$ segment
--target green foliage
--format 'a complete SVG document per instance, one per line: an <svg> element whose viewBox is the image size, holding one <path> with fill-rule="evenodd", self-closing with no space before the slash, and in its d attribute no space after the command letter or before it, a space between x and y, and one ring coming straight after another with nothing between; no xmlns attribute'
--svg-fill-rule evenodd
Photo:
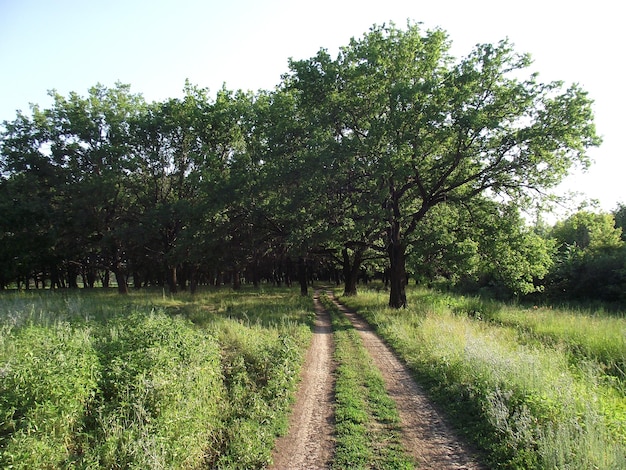
<svg viewBox="0 0 626 470"><path fill-rule="evenodd" d="M86 410L93 405L101 374L99 358L94 347L93 332L88 328L74 328L68 323L60 322L48 327L33 325L16 330L5 325L0 328L0 462L4 468L37 468L44 462L56 467L73 459L78 435L86 431L83 420Z"/></svg>
<svg viewBox="0 0 626 470"><path fill-rule="evenodd" d="M622 241L626 241L626 204L619 203L617 208L613 212L613 216L615 220L615 229L622 229L621 236Z"/></svg>
<svg viewBox="0 0 626 470"><path fill-rule="evenodd" d="M541 237L529 229L520 215L518 208L512 205L499 204L489 199L477 197L462 206L442 205L433 208L425 218L410 247L408 264L418 280L432 282L444 278L448 286L477 290L482 289L504 297L519 296L543 290L543 280L553 263L554 244L552 240Z"/></svg>
<svg viewBox="0 0 626 470"><path fill-rule="evenodd" d="M377 294L363 294L356 298L344 298L345 302L359 309L399 353L428 388L433 397L444 406L467 435L486 451L491 466L501 468L621 468L626 461L624 426L625 399L622 385L614 386L614 382L592 356L579 352L575 359L561 342L573 341L563 331L544 341L542 336L530 335L522 324L509 327L481 321L476 313L473 318L451 312L481 311L484 316L497 320L501 314L495 304L482 304L477 300L469 301L424 291L411 291L412 303L422 306L395 314L384 308L384 300ZM519 310L516 315L522 317L525 313Z"/></svg>
<svg viewBox="0 0 626 470"><path fill-rule="evenodd" d="M281 291L272 294L217 292L194 296L165 297L160 293L134 293L124 298L101 292L85 292L64 296L51 293L6 294L1 297L0 344L0 463L13 468L123 468L263 468L269 461L275 437L286 430L286 418L311 332L311 299Z"/></svg>
<svg viewBox="0 0 626 470"><path fill-rule="evenodd" d="M299 367L303 359L302 345L297 343L292 337L283 335L276 329L269 330L258 325L245 325L230 321L220 327L220 342L226 346L222 353L222 367L229 400L224 428L224 447L212 465L222 468L233 465L237 468L257 468L270 462L271 451L275 437L285 432L287 424L285 414L292 402L297 382Z"/></svg>
<svg viewBox="0 0 626 470"><path fill-rule="evenodd" d="M575 299L598 299L608 301L624 300L624 289L626 285L626 246L621 238L621 228L615 226L615 220L612 214L579 211L564 221L556 223L550 234L559 243L559 251L555 267L549 277L551 295L557 297L567 297Z"/></svg>
<svg viewBox="0 0 626 470"><path fill-rule="evenodd" d="M497 292L503 293L508 296L512 295L519 296L543 290L542 281L549 271L553 261L554 244L548 239L544 239L529 229L524 222L517 208L512 205L500 205L493 208L494 204L484 203L482 208L485 225L478 224L482 257L480 272L483 278L483 285L487 285Z"/></svg>
<svg viewBox="0 0 626 470"><path fill-rule="evenodd" d="M359 212L385 235L390 267L390 306L399 307L406 305L404 287L406 250L429 212L439 204L464 204L481 195L503 195L520 206L531 197L530 188L539 191L556 185L575 162L587 165L586 148L600 143L594 128L590 101L585 92L574 86L564 91L561 83L538 83L536 74L528 74L529 56L514 52L509 42L479 45L466 57L456 61L449 55L450 42L442 30L421 31L418 25L409 23L404 31L391 24L373 27L362 38L354 39L333 60L324 49L308 60L292 61L286 84L298 92L301 107L309 114L328 116L325 121L313 123L317 127L324 125L334 134L322 149L335 158L322 171L335 167L339 182L350 181L349 193L361 195L367 207L361 204ZM520 262L513 253L507 253L515 269L502 275L519 292L533 291L532 274L546 262L540 259L519 271ZM527 240L530 245L540 245L539 240Z"/></svg>
<svg viewBox="0 0 626 470"><path fill-rule="evenodd" d="M417 265L434 261L431 275L485 277L517 295L534 291L547 268L550 246L532 234L519 230L509 208L496 208L508 223L491 222L483 234L447 227L439 233L426 216L439 205L450 205L450 213L469 210L463 225L470 225L475 200L503 200L520 207L557 185L573 165L588 166L587 148L601 143L594 129L591 99L577 86L539 82L528 55L515 52L509 41L477 45L468 55L457 60L450 55L451 41L442 29L424 31L409 21L403 30L392 23L374 27L342 48L334 59L323 49L310 59L289 61L289 70L274 91L234 92L222 87L212 98L206 90L186 83L183 97L148 104L127 85L93 86L86 95L51 93L52 104L47 110L33 106L31 116L20 113L13 122L4 123L0 138L0 208L7 216L0 226L0 287L33 279L49 282L56 288L84 285L107 284L110 271L114 274L120 293L127 293L129 274L137 287L167 283L170 292L218 280L227 272L238 289L243 271L257 285L262 273L280 279L291 257L309 261L322 253L333 270L343 249L353 254L339 261L354 280L361 263L386 256L392 306L405 305L406 256ZM489 257L503 262L495 267L483 261ZM306 292L306 273L300 269L300 282ZM350 280L345 290L355 291ZM417 274L422 266L410 266Z"/></svg>
<svg viewBox="0 0 626 470"><path fill-rule="evenodd" d="M616 228L614 215L603 213L595 213L584 211L579 211L564 221L556 223L552 230L551 236L554 237L562 248L571 247L584 251L598 251L615 249L623 246L621 239L622 232L620 228Z"/></svg>
<svg viewBox="0 0 626 470"><path fill-rule="evenodd" d="M207 443L217 428L224 394L221 377L218 345L214 339L195 329L186 320L169 317L158 311L148 315L137 313L125 318L119 318L105 325L110 334L102 339L101 353L104 366L99 407L95 413L96 428L101 430L95 437L95 448L100 450L100 463L104 466L156 467L161 466L175 468L198 467L203 461Z"/></svg>

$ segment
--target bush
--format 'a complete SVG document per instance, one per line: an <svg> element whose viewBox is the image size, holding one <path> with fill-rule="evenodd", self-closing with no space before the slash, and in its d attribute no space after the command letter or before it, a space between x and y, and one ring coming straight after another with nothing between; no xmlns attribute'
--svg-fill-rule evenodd
<svg viewBox="0 0 626 470"><path fill-rule="evenodd" d="M216 341L182 318L172 318L158 312L147 315L135 314L128 318L118 318L109 325L109 337L102 340L101 354L104 367L101 388L102 393L96 419L96 450L99 454L100 464L106 467L165 468L198 468L203 462L207 444L218 425L223 391L221 381L219 349Z"/></svg>
<svg viewBox="0 0 626 470"><path fill-rule="evenodd" d="M73 328L68 323L57 323L51 327L29 326L12 333L5 330L0 343L0 443L0 464L5 468L37 468L45 461L53 467L72 458L78 451L75 436L85 430L83 420L85 411L94 400L100 375L100 363L93 345L91 330L85 327Z"/></svg>
<svg viewBox="0 0 626 470"><path fill-rule="evenodd" d="M0 468L169 468L263 468L269 462L276 435L286 431L287 415L304 355L311 336L312 315L311 299L277 290L270 295L212 291L203 296L167 298L147 291L120 297L98 291L75 293L21 293L0 296ZM182 313L194 323L178 315L171 316L165 312Z"/></svg>
<svg viewBox="0 0 626 470"><path fill-rule="evenodd" d="M271 452L276 436L285 432L287 428L287 412L292 401L297 383L299 369L304 357L304 338L310 338L310 332L300 338L282 334L280 330L275 328L266 328L259 325L247 325L231 320L219 325L220 341L224 345L222 363L224 374L224 381L228 396L228 410L225 414L223 448L211 466L219 468L263 468L270 462Z"/></svg>

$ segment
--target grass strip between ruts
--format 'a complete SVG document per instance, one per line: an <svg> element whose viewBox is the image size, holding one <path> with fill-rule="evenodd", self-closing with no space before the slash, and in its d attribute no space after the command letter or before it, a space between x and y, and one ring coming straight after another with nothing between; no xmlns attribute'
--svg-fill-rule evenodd
<svg viewBox="0 0 626 470"><path fill-rule="evenodd" d="M401 443L400 420L395 404L386 391L380 371L375 367L358 334L347 317L341 314L331 300L323 294L320 299L326 309L330 312L335 342L335 359L337 363L335 392L336 406L336 451L333 465L335 469L360 468L411 469L416 467Z"/></svg>

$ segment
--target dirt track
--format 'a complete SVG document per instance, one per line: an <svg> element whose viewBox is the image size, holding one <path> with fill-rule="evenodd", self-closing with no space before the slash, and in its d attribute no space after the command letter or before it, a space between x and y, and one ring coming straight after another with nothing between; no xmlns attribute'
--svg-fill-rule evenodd
<svg viewBox="0 0 626 470"><path fill-rule="evenodd" d="M388 393L395 402L401 419L404 444L421 469L437 469L474 470L483 468L446 424L420 387L415 382L407 369L361 317L349 311L342 305L336 302L342 312L348 317L359 332L364 344L383 376ZM314 300L317 317L313 340L307 356L295 405L290 421L290 430L287 436L278 440L274 455L274 464L271 468L281 470L321 469L330 467L334 448L333 433L333 377L334 365L332 359L333 345L329 314L325 312L316 295Z"/></svg>
<svg viewBox="0 0 626 470"><path fill-rule="evenodd" d="M289 421L289 434L278 439L273 456L274 465L270 468L278 470L305 470L329 468L334 449L334 432L333 399L334 372L332 331L330 317L321 305L316 292L314 297L316 316L313 338L306 357L293 411Z"/></svg>

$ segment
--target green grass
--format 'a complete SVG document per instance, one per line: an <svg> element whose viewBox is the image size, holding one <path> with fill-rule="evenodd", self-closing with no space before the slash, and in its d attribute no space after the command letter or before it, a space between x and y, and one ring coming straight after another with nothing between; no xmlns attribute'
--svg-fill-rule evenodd
<svg viewBox="0 0 626 470"><path fill-rule="evenodd" d="M556 308L549 306L530 306L510 305L477 297L467 297L438 294L445 300L454 313L488 321L504 326L512 327L517 331L521 342L537 342L560 347L568 351L574 363L591 359L601 366L614 384L626 384L626 320L623 313L608 313L601 309L594 310L579 308Z"/></svg>
<svg viewBox="0 0 626 470"><path fill-rule="evenodd" d="M401 443L399 416L395 404L386 392L380 371L375 367L358 334L349 321L325 295L321 299L324 306L331 314L335 345L335 359L337 363L335 391L336 449L332 468L341 469L411 469L416 467Z"/></svg>
<svg viewBox="0 0 626 470"><path fill-rule="evenodd" d="M193 296L183 293L172 297L160 291L140 291L124 297L102 290L87 291L4 293L0 299L0 468L262 468L269 462L275 437L286 430L286 417L295 389L299 370L311 336L312 300L286 290L232 292L211 290Z"/></svg>
<svg viewBox="0 0 626 470"><path fill-rule="evenodd" d="M492 321L481 321L487 316L494 318L494 306L488 311L475 303L470 312L462 299L429 291L409 290L409 309L396 311L386 308L387 296L383 293L365 291L355 298L342 298L352 307L358 309L407 362L421 382L428 387L432 396L444 406L462 430L486 452L491 466L495 468L532 468L611 469L626 468L626 399L605 373L606 367L592 355L586 356L580 351L572 357L571 338L553 333L549 341L540 341L546 335L536 334L529 340L527 327L518 326L526 312L518 309L519 320L517 325L499 325Z"/></svg>

